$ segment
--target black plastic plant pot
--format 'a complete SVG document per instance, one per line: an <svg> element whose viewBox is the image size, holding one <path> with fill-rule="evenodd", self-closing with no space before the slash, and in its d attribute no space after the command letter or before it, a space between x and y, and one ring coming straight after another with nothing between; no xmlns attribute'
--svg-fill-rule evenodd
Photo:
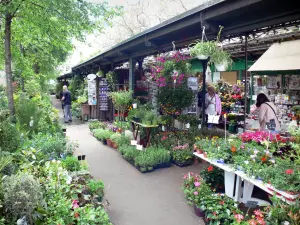
<svg viewBox="0 0 300 225"><path fill-rule="evenodd" d="M62 128L62 132L66 132L67 129L66 128Z"/></svg>
<svg viewBox="0 0 300 225"><path fill-rule="evenodd" d="M139 168L139 170L143 173L147 172L147 168L143 167Z"/></svg>
<svg viewBox="0 0 300 225"><path fill-rule="evenodd" d="M204 210L203 212L200 208L196 207L198 206L194 204L194 208L195 216L196 214L199 218L200 217L204 218L205 216Z"/></svg>
<svg viewBox="0 0 300 225"><path fill-rule="evenodd" d="M81 161L81 160L85 160L86 155L85 157L85 155L80 155L79 157L78 155L78 160Z"/></svg>
<svg viewBox="0 0 300 225"><path fill-rule="evenodd" d="M107 145L107 142L105 138L102 142L104 145Z"/></svg>

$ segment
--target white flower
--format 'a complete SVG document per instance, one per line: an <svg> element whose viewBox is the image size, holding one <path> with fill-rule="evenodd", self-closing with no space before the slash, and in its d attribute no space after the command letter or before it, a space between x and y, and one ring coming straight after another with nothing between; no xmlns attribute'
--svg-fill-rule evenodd
<svg viewBox="0 0 300 225"><path fill-rule="evenodd" d="M249 163L249 161L244 161L244 162L247 166Z"/></svg>
<svg viewBox="0 0 300 225"><path fill-rule="evenodd" d="M270 159L269 161L274 164L275 164L275 160L274 159Z"/></svg>
<svg viewBox="0 0 300 225"><path fill-rule="evenodd" d="M289 225L291 224L287 221L285 221L284 220L283 225Z"/></svg>
<svg viewBox="0 0 300 225"><path fill-rule="evenodd" d="M72 177L70 176L68 176L66 182L66 184L70 185L72 181Z"/></svg>
<svg viewBox="0 0 300 225"><path fill-rule="evenodd" d="M259 151L258 150L254 150L254 154L256 155Z"/></svg>
<svg viewBox="0 0 300 225"><path fill-rule="evenodd" d="M250 156L253 160L256 156L257 155L250 155Z"/></svg>

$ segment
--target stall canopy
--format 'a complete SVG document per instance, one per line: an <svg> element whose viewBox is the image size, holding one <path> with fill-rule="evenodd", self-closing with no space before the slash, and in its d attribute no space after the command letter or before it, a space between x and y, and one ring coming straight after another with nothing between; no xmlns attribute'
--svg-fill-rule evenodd
<svg viewBox="0 0 300 225"><path fill-rule="evenodd" d="M300 70L300 40L295 40L293 41L284 42L280 43L276 43L271 46L250 68L248 71L277 71L296 70Z"/></svg>

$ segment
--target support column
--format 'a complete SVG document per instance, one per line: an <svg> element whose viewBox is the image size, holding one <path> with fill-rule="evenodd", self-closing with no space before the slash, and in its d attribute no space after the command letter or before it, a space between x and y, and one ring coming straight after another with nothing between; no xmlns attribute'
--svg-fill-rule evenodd
<svg viewBox="0 0 300 225"><path fill-rule="evenodd" d="M245 37L245 90L244 107L244 133L246 129L246 123L247 107L248 90L248 72L247 74L248 66L248 34L246 34Z"/></svg>
<svg viewBox="0 0 300 225"><path fill-rule="evenodd" d="M131 57L129 59L129 89L133 91L134 91L135 78L134 75L135 70L136 60Z"/></svg>

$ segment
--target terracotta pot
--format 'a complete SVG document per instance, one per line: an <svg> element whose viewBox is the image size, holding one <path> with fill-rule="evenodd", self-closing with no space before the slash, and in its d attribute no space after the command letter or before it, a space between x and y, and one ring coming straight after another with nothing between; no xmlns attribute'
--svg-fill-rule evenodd
<svg viewBox="0 0 300 225"><path fill-rule="evenodd" d="M111 144L114 149L117 149L118 147L119 146L115 143L111 141Z"/></svg>
<svg viewBox="0 0 300 225"><path fill-rule="evenodd" d="M110 139L106 139L107 143L107 145L108 147L112 147L112 143Z"/></svg>
<svg viewBox="0 0 300 225"><path fill-rule="evenodd" d="M203 150L198 150L197 148L197 153L199 154L203 154Z"/></svg>

